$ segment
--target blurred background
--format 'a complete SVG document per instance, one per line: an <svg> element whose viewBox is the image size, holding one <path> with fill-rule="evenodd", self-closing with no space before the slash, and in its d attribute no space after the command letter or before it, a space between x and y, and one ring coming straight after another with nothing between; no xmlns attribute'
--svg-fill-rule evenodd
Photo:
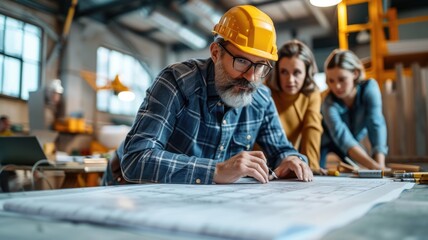
<svg viewBox="0 0 428 240"><path fill-rule="evenodd" d="M191 58L209 58L208 47L212 40L212 28L222 15L231 7L243 4L251 4L265 12L273 19L277 32L277 46L291 39L300 39L313 50L320 72L317 76L317 82L321 90L325 89L323 63L328 54L335 48L350 48L364 61L369 76L375 78L381 87L384 100L384 112L387 119L390 151L389 159L411 159L422 161L428 156L427 99L428 85L426 65L428 61L428 1L418 0L344 0L337 5L319 7L307 0L90 0L1 0L0 5L0 115L7 116L11 131L16 135L27 135L42 131L55 132L55 150L71 154L89 154L114 150L127 133L148 88L159 71L169 64Z"/></svg>

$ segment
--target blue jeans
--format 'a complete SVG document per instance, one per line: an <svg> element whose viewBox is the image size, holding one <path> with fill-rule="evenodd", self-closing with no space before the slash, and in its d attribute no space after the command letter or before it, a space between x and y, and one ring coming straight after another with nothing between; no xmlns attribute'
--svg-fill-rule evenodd
<svg viewBox="0 0 428 240"><path fill-rule="evenodd" d="M320 156L320 166L321 168L325 168L326 166L326 160L327 154L332 152L338 155L342 162L343 161L344 163L344 159L346 155L334 144L332 143L327 144L329 145L323 146L321 147Z"/></svg>

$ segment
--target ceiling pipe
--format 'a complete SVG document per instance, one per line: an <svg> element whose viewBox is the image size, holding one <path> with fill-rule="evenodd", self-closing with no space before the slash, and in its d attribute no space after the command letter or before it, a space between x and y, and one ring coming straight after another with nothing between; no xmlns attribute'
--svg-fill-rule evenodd
<svg viewBox="0 0 428 240"><path fill-rule="evenodd" d="M162 12L161 10L157 9L148 13L144 8L140 12L145 19L150 21L158 26L162 32L169 35L174 38L183 43L192 49L198 50L205 48L208 44L207 40L206 40L204 35L197 32L184 24Z"/></svg>
<svg viewBox="0 0 428 240"><path fill-rule="evenodd" d="M188 17L192 23L195 23L205 30L205 32L211 33L214 25L218 23L223 13L216 9L212 4L205 0L188 0L184 4L180 4L176 2L174 3L174 7L184 15Z"/></svg>

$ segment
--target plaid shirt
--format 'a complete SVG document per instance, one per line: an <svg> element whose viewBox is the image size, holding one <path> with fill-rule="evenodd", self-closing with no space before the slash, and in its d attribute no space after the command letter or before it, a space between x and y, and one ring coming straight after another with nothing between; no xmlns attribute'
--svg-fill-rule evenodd
<svg viewBox="0 0 428 240"><path fill-rule="evenodd" d="M126 138L122 149L118 151L124 178L130 182L193 183L212 184L216 163L225 161L242 151L252 150L255 141L264 149L270 167L277 167L286 156L296 155L307 161L306 157L298 153L288 141L279 121L276 109L267 87L261 86L255 93L251 104L242 108L230 108L224 105L216 91L214 83L214 64L210 58L205 60L192 60L171 65L162 71L148 91L145 99L140 108L132 128Z"/></svg>

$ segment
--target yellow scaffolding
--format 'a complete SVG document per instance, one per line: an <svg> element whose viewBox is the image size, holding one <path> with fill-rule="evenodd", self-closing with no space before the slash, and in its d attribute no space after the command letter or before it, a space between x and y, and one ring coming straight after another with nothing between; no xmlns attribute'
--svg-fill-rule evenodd
<svg viewBox="0 0 428 240"><path fill-rule="evenodd" d="M395 80L395 71L392 69L385 69L385 60L388 56L387 41L399 41L398 25L417 22L428 21L428 16L424 16L401 19L397 19L397 11L394 7L389 9L384 13L382 5L382 0L344 0L337 5L338 19L338 27L339 47L343 49L348 49L348 37L349 33L367 30L370 32L370 51L371 59L366 70L367 76L376 79L381 87L386 80L389 79ZM368 22L361 24L354 24L348 25L348 18L347 9L349 5L365 4L366 2L368 6ZM389 39L385 39L384 29L389 30ZM410 69L405 69L404 74L410 76L411 74ZM400 58L390 60L399 62Z"/></svg>

